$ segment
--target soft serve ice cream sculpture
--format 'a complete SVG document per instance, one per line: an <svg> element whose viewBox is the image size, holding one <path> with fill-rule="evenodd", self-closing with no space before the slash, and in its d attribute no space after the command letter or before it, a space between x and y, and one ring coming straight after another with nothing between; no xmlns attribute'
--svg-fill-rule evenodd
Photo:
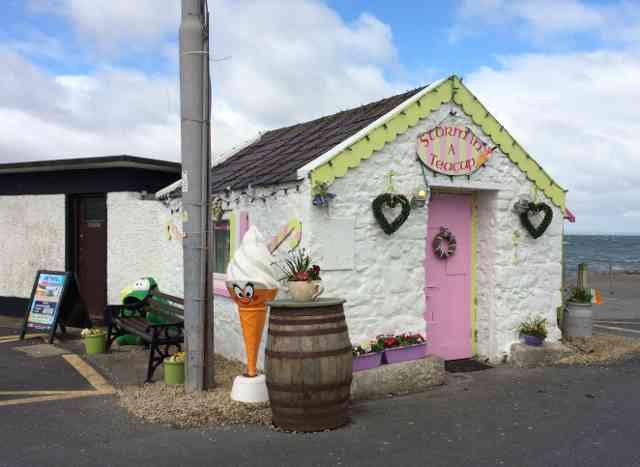
<svg viewBox="0 0 640 467"><path fill-rule="evenodd" d="M247 359L247 367L246 376L251 377L257 376L256 363L261 339L266 317L266 302L275 299L278 292L278 283L272 265L273 260L261 234L255 226L251 226L244 236L240 246L235 253L228 267L226 275L226 285L232 298L238 306Z"/></svg>

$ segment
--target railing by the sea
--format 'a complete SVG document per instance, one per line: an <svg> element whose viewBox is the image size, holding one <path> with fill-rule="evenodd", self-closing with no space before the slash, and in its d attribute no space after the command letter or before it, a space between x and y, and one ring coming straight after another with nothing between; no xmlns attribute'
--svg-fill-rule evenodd
<svg viewBox="0 0 640 467"><path fill-rule="evenodd" d="M573 261L565 261L563 269L563 284L570 287L577 277L579 264L586 264L589 272L599 274L605 274L608 279L610 289L613 289L616 275L638 275L640 278L640 261L628 261L622 262L599 258L587 258L581 257L579 262Z"/></svg>

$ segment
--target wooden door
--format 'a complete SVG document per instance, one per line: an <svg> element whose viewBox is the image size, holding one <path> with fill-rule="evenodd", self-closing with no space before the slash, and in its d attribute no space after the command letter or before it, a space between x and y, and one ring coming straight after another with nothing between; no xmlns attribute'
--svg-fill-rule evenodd
<svg viewBox="0 0 640 467"><path fill-rule="evenodd" d="M428 229L426 250L426 312L428 352L437 355L446 360L469 358L472 354L471 317L471 247L472 197L466 194L456 194L434 193L429 204L428 217ZM457 246L455 253L446 259L439 258L433 251L432 244L434 238L443 226L448 228L456 238Z"/></svg>
<svg viewBox="0 0 640 467"><path fill-rule="evenodd" d="M78 277L80 293L86 303L92 320L101 321L105 319L104 313L106 305L106 298L107 240L107 222L106 195L84 195L76 197L74 202L75 246L75 271Z"/></svg>

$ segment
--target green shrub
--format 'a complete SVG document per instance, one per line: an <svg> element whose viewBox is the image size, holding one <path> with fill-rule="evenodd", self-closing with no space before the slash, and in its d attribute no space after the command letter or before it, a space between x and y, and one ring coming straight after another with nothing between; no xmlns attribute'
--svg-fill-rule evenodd
<svg viewBox="0 0 640 467"><path fill-rule="evenodd" d="M576 287L572 289L572 294L569 300L578 303L591 303L592 299L592 295L590 290Z"/></svg>

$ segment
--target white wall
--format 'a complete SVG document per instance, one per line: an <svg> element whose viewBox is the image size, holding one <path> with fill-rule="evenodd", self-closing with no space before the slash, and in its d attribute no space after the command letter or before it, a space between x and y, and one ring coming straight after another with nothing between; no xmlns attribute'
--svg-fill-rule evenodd
<svg viewBox="0 0 640 467"><path fill-rule="evenodd" d="M388 236L380 229L372 214L371 203L375 197L385 191L387 172L395 171L394 183L397 191L410 197L424 183L419 164L416 160L416 139L421 132L441 124L471 127L476 136L488 142L486 135L454 104L447 104L365 161L331 186L331 191L337 194L330 211L310 207L311 230L329 218L355 218L355 270L324 273L328 294L347 298L347 314L352 340L356 341L368 339L385 332L425 331L424 266L428 208L413 210L408 220L396 233ZM510 344L517 340L516 326L530 314L542 314L548 319L550 326L549 341L559 340L560 333L556 325L556 307L560 305L563 217L560 209L539 193L537 201L544 201L553 208L554 219L548 231L540 238L534 241L522 227L518 216L510 210L516 194L534 194L533 183L503 154L497 149L487 165L472 175L468 187L498 187L498 190L476 191L478 214L478 265L477 274L478 296L478 353L494 360L499 359L509 351ZM514 262L513 232L520 234L518 263ZM429 185L445 183L450 178L442 176L435 177L428 172ZM459 177L456 181L464 184L467 178Z"/></svg>
<svg viewBox="0 0 640 467"><path fill-rule="evenodd" d="M30 296L37 269L64 270L65 266L65 195L22 195L20 196L0 196L0 234L3 244L0 250L0 296L26 298Z"/></svg>
<svg viewBox="0 0 640 467"><path fill-rule="evenodd" d="M424 313L426 308L424 293L426 239L428 207L414 210L404 225L393 235L387 236L376 223L371 208L372 199L385 191L387 172L395 171L394 183L397 191L409 196L425 184L415 155L416 139L421 132L440 124L469 126L477 137L489 141L482 131L454 105L446 104L423 121L331 185L331 191L338 195L328 210L312 206L308 181L302 182L299 194L292 188L289 194L250 203L245 196L240 203L231 202L231 209L248 212L250 224L256 225L269 238L292 217L300 217L303 223L303 245L314 254L321 239L318 232L328 219L352 219L355 225L354 266L352 270L323 272L326 295L346 298L345 308L352 341L358 342L386 332L425 331ZM517 340L516 326L531 314L543 314L550 325L549 341L557 341L561 336L556 324L556 309L560 304L563 214L541 193L536 194L532 182L503 154L497 149L487 165L472 175L468 189L475 192L478 224L477 265L477 311L478 353L495 361L507 355L511 343ZM228 299L217 297L216 302L216 350L229 357L243 359L244 355L240 326L234 304ZM554 219L546 233L536 241L521 227L519 217L510 210L516 195L530 194L552 206ZM180 254L178 244L176 249L161 249L165 256L163 277L181 274L180 265L170 258ZM429 185L449 179L427 174ZM519 234L517 262L514 256L514 231ZM274 189L257 190L256 196L269 195ZM316 256L317 262L322 266L324 258ZM231 193L229 199L234 200L239 193ZM467 178L461 177L456 180L463 184ZM170 211L165 208L165 218Z"/></svg>
<svg viewBox="0 0 640 467"><path fill-rule="evenodd" d="M258 199L252 203L244 196L239 203L232 202L230 207L239 212L247 212L250 225L256 225L268 242L291 218L297 218L302 221L303 245L308 243L309 232L305 202L310 197L303 183L300 187L300 193L296 192L295 185L290 187L286 196L281 190L276 197L269 197L275 189L257 189L256 197L269 196L265 203ZM227 357L245 361L245 355L241 327L235 303L231 299L217 296L215 300L215 341L216 351ZM258 367L263 368L264 356L264 350L266 343L266 325L258 361ZM276 254L275 261L286 251L286 243ZM231 201L240 195L234 191L229 197ZM280 292L280 296L284 296L284 292Z"/></svg>
<svg viewBox="0 0 640 467"><path fill-rule="evenodd" d="M107 290L108 304L120 304L120 290L132 284L138 278L148 276L155 277L161 290L169 294L182 295L182 251L180 242L168 240L167 224L171 217L170 211L159 201L151 200L141 200L138 193L129 192L107 193L108 250L107 255Z"/></svg>

